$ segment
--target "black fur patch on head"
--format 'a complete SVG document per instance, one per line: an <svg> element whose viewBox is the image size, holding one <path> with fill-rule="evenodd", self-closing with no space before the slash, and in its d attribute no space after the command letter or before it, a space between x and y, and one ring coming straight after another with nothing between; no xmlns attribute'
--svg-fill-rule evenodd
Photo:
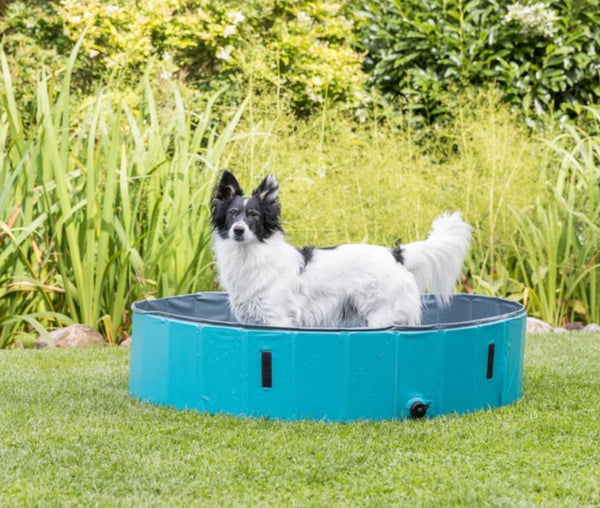
<svg viewBox="0 0 600 508"><path fill-rule="evenodd" d="M270 223L269 215L270 211L267 206L255 197L251 196L243 206L244 222L248 225L249 229L253 232L257 239L262 242L269 238L275 231L282 231L278 221L274 224Z"/></svg>
<svg viewBox="0 0 600 508"><path fill-rule="evenodd" d="M223 239L228 238L228 231L234 223L240 221L244 221L259 241L264 241L277 231L283 231L280 222L280 206L277 199L278 189L278 183L273 175L267 176L249 198L243 198L243 191L234 175L230 171L224 170L213 191L211 202L211 221L214 229Z"/></svg>
<svg viewBox="0 0 600 508"><path fill-rule="evenodd" d="M277 201L278 196L279 192L279 185L277 180L273 174L268 174L262 181L257 188L253 190L252 195L256 197L263 202L267 203L271 203Z"/></svg>
<svg viewBox="0 0 600 508"><path fill-rule="evenodd" d="M230 171L224 170L213 190L211 201L211 220L213 227L221 236L226 235L227 229L226 223L227 221L227 211L231 203L234 198L243 196L243 191L234 175Z"/></svg>
<svg viewBox="0 0 600 508"><path fill-rule="evenodd" d="M404 264L404 250L399 243L395 248L391 250L391 253L397 263Z"/></svg>
<svg viewBox="0 0 600 508"><path fill-rule="evenodd" d="M271 174L266 177L252 193L252 199L256 199L261 209L263 216L264 240L276 232L284 232L280 222L280 218L281 208L278 200L279 186L275 176Z"/></svg>
<svg viewBox="0 0 600 508"><path fill-rule="evenodd" d="M229 170L224 170L221 174L219 181L215 187L213 197L224 202L230 201L234 196L243 196L243 191L234 175Z"/></svg>

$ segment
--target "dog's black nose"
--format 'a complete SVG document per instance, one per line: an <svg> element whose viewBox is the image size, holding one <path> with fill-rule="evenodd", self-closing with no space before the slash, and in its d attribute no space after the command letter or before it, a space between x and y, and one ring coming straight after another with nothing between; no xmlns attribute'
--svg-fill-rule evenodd
<svg viewBox="0 0 600 508"><path fill-rule="evenodd" d="M243 236L245 231L243 227L239 226L237 226L233 228L233 230L234 236L239 238Z"/></svg>

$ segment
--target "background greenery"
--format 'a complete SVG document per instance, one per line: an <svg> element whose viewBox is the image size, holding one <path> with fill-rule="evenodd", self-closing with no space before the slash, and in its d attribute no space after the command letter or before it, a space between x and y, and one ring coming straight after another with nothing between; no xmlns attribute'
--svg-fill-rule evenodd
<svg viewBox="0 0 600 508"><path fill-rule="evenodd" d="M361 15L365 22L360 32L360 46L367 51L365 66L370 75L370 80L392 100L397 100L403 108L414 112L416 119L427 122L448 114L448 93L470 86L479 86L492 82L498 85L504 100L522 113L531 124L535 120L544 122L549 115L562 120L579 115L583 104L596 103L600 95L600 84L597 79L600 66L600 57L597 53L600 41L600 3L596 0L572 1L504 2L492 0L401 0L386 2L362 1Z"/></svg>
<svg viewBox="0 0 600 508"><path fill-rule="evenodd" d="M598 122L598 8L596 1L518 3L443 1L414 2L273 0L236 1L173 0L142 2L94 0L78 1L7 1L0 3L2 45L0 95L0 347L29 344L38 333L78 320L99 328L110 342L119 342L129 333L131 301L215 288L207 216L207 201L216 171L226 166L236 171L248 190L269 171L281 180L284 222L293 243L322 245L350 242L394 243L424 238L433 219L445 209L462 210L477 232L459 289L518 299L526 304L529 312L559 326L573 320L600 322L600 184Z"/></svg>

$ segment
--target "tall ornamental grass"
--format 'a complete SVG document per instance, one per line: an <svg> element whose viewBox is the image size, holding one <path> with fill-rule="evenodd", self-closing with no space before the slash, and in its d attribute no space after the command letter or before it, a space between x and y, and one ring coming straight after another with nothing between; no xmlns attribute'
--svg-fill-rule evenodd
<svg viewBox="0 0 600 508"><path fill-rule="evenodd" d="M560 165L555 169L550 167L544 174L551 196L546 200L538 198L528 210L515 213L519 231L514 250L518 260L518 277L523 280L529 291L529 310L557 326L576 319L600 323L600 136L567 125L565 132L549 144L560 157ZM600 123L600 113L590 108L589 113ZM598 132L597 125L590 130Z"/></svg>
<svg viewBox="0 0 600 508"><path fill-rule="evenodd" d="M199 113L189 109L177 84L168 83L168 108L157 106L154 87L148 74L142 78L136 97L126 97L107 86L93 98L81 99L71 92L70 77L75 59L74 51L59 87L38 76L33 120L27 125L15 97L15 89L4 54L0 55L2 67L0 130L0 323L0 347L8 345L31 327L40 333L61 324L79 322L100 328L109 341L119 341L129 324L129 307L135 299L164 296L207 289L212 285L213 275L210 263L208 201L214 173L241 117L242 107L224 125L220 133L215 132L212 108L215 98L205 103Z"/></svg>
<svg viewBox="0 0 600 508"><path fill-rule="evenodd" d="M249 187L270 171L275 172L280 181L284 226L292 242L298 245L333 245L346 242L366 242L393 246L398 239L405 243L426 237L434 219L445 210L460 210L476 230L465 268L467 279L459 289L523 300L525 287L515 274L514 239L518 234L516 220L510 209L521 210L527 208L540 189L539 175L556 159L543 141L535 137L501 104L497 91L487 89L472 95L465 94L453 112L454 120L443 127L423 132L405 128L406 120L397 114L378 110L374 111L372 120L361 124L348 119L333 106L325 104L320 115L301 121L290 116L282 104L276 111L273 105L256 100L249 105L242 121L242 131L255 134L233 142L231 151L231 166L238 171L245 186Z"/></svg>
<svg viewBox="0 0 600 508"><path fill-rule="evenodd" d="M333 245L344 242L365 242L393 245L397 239L407 242L425 237L433 219L445 209L461 210L476 230L464 271L466 277L458 290L511 298L526 304L530 313L559 326L573 320L600 322L600 137L589 134L598 131L596 124L587 132L566 125L560 136L550 133L533 135L500 104L497 93L489 89L474 96L453 111L454 121L429 133L394 127L394 120L402 124L402 118L387 116L384 121L356 124L326 105L319 116L300 121L290 118L282 104L277 110L259 101L251 103L242 122L242 130L255 134L232 143L231 166L238 170L247 188L271 170L280 178L284 226L294 244Z"/></svg>

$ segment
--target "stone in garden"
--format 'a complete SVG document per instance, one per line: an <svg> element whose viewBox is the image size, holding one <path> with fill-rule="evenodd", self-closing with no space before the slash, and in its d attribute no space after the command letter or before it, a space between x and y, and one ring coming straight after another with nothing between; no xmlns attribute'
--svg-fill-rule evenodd
<svg viewBox="0 0 600 508"><path fill-rule="evenodd" d="M582 330L582 331L591 332L599 332L600 330L600 325L599 325L595 323L588 323Z"/></svg>
<svg viewBox="0 0 600 508"><path fill-rule="evenodd" d="M101 346L105 344L104 338L100 333L90 326L79 324L75 324L67 327L55 330L49 333L49 339L53 342L55 347L64 348ZM47 347L48 343L41 335L36 342L36 347L40 348Z"/></svg>
<svg viewBox="0 0 600 508"><path fill-rule="evenodd" d="M122 346L126 347L127 346L131 346L131 337L128 337L121 341L119 345Z"/></svg>
<svg viewBox="0 0 600 508"><path fill-rule="evenodd" d="M556 329L555 327L553 331L556 333L566 333L568 332L567 328L561 327L557 327Z"/></svg>
<svg viewBox="0 0 600 508"><path fill-rule="evenodd" d="M580 322L571 322L571 323L566 324L564 328L569 331L578 331L583 329L584 328L584 324Z"/></svg>
<svg viewBox="0 0 600 508"><path fill-rule="evenodd" d="M526 332L529 333L548 333L553 331L553 327L549 324L539 319L531 317L527 317Z"/></svg>

